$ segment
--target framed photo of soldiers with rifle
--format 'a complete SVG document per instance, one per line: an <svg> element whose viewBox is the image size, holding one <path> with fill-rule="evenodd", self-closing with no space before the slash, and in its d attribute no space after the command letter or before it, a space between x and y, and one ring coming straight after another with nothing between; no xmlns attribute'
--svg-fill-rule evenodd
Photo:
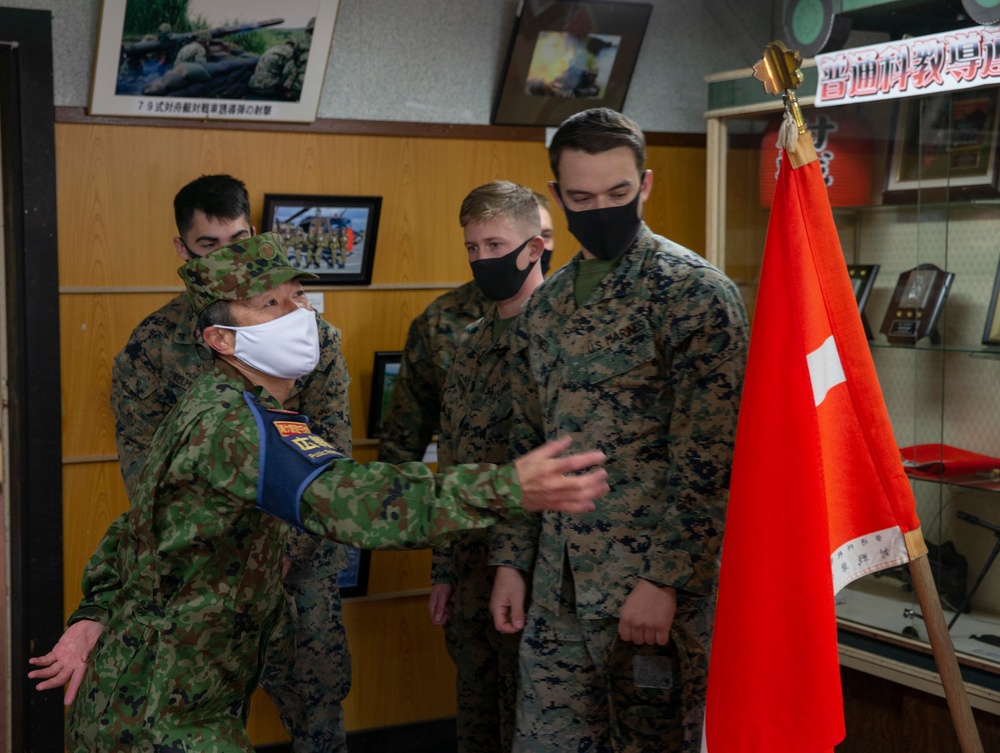
<svg viewBox="0 0 1000 753"><path fill-rule="evenodd" d="M277 232L281 238L283 249L294 267L318 275L319 281L303 281L314 284L370 284L372 273L382 197L355 197L264 194L263 230Z"/></svg>
<svg viewBox="0 0 1000 753"><path fill-rule="evenodd" d="M166 118L291 122L311 122L315 120L327 64L339 0L205 0L189 3L176 3L165 0L103 0L88 114Z"/></svg>

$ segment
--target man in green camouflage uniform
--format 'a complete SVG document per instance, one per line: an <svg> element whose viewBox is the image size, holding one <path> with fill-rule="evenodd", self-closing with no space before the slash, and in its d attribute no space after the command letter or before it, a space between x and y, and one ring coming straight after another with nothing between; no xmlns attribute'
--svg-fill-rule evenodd
<svg viewBox="0 0 1000 753"><path fill-rule="evenodd" d="M215 367L201 374L160 425L136 481L125 523L112 530L115 557L99 550L95 557L105 572L101 590L84 589L103 626L92 660L84 666L56 651L31 662L44 667L31 675L57 681L62 672L83 673L84 692L77 697L68 716L67 741L71 753L135 750L211 753L250 753L244 722L271 630L284 611L280 564L289 524L312 534L367 548L402 548L425 545L432 539L461 530L491 525L498 516L517 517L526 509L594 510L593 499L607 490L603 469L580 476L574 472L603 461L600 452L557 458L568 446L567 440L550 444L508 466L468 465L433 474L424 465L357 464L309 429L308 418L298 412L297 380L317 366L319 355L317 322L299 279L305 274L289 265L275 233L264 233L193 258L180 269L204 341L215 352Z"/></svg>
<svg viewBox="0 0 1000 753"><path fill-rule="evenodd" d="M572 116L560 126L549 147L555 181L551 190L582 250L526 304L515 324L513 349L519 362L513 381L515 449L564 432L607 453L611 491L594 514L571 518L553 513L494 532L492 563L499 565L491 605L497 628L509 633L521 629L521 688L514 751L700 752L710 640L734 435L748 339L744 309L734 283L696 254L652 233L640 218L652 186L652 173L644 170L645 140L634 121L603 107ZM525 620L523 600L530 580L531 600Z"/></svg>
<svg viewBox="0 0 1000 753"><path fill-rule="evenodd" d="M311 45L311 41L316 18L310 18L306 26L304 34L296 39L294 52L286 62L282 73L285 96L291 101L300 101Z"/></svg>
<svg viewBox="0 0 1000 753"><path fill-rule="evenodd" d="M264 99L282 99L284 92L282 85L284 80L283 75L284 68L294 53L296 44L292 39L268 49L259 58L248 84L250 92L254 97Z"/></svg>
<svg viewBox="0 0 1000 753"><path fill-rule="evenodd" d="M174 62L175 67L184 63L190 63L205 64L207 61L207 49L211 41L211 34L207 31L202 31L197 34L196 39L180 48Z"/></svg>
<svg viewBox="0 0 1000 753"><path fill-rule="evenodd" d="M508 330L520 307L543 281L540 261L545 249L538 208L531 190L503 180L475 188L463 201L459 216L474 277L483 294L494 302L483 317L467 327L449 370L442 400L442 425L438 450L439 462L445 466L468 462L505 463L509 458L511 415ZM429 608L433 624L444 625L447 649L456 666L458 753L508 753L512 744L516 703L518 635L501 634L494 629L489 610L493 570L488 567L488 531L471 531L453 536L446 546L434 547Z"/></svg>
<svg viewBox="0 0 1000 753"><path fill-rule="evenodd" d="M351 664L337 579L347 560L342 545L291 532L287 554L289 568L285 581L289 607L271 643L262 683L292 737L294 753L334 753L346 751L342 702L351 688ZM198 376L213 366L213 354L197 335L197 315L186 295L181 294L142 321L114 360L111 406L115 415L119 460L130 499L156 429ZM194 180L179 191L173 202L178 233L174 240L175 252L186 261L231 241L251 236L249 199L244 184L228 175L209 175ZM348 395L349 376L340 348L340 331L319 317L321 360L316 370L299 382L299 403L316 433L344 454L350 454L352 441ZM72 619L77 620L87 615L78 612Z"/></svg>

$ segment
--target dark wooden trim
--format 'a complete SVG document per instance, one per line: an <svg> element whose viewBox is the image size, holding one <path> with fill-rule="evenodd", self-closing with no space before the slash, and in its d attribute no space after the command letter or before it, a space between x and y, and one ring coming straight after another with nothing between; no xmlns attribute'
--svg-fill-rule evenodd
<svg viewBox="0 0 1000 753"><path fill-rule="evenodd" d="M63 751L63 715L61 691L38 693L26 676L28 657L54 646L63 630L62 484L59 453L61 420L59 330L57 279L56 192L51 23L50 11L2 9L0 13L0 42L0 61L0 150L2 154L6 309L8 345L10 472L3 495L10 509L12 726L12 750L36 753Z"/></svg>
<svg viewBox="0 0 1000 753"><path fill-rule="evenodd" d="M322 118L308 124L206 120L199 120L87 115L86 108L63 106L56 108L56 121L62 123L203 129L260 131L277 132L436 138L505 141L528 141L545 142L545 129L541 127L509 126L357 120ZM652 146L705 147L706 138L704 133L682 133L646 132L647 144Z"/></svg>

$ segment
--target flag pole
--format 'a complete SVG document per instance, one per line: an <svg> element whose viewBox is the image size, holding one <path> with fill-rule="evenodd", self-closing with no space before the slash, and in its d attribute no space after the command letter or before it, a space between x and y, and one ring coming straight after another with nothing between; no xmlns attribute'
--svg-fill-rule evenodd
<svg viewBox="0 0 1000 753"><path fill-rule="evenodd" d="M928 637L962 753L984 753L949 631L945 620L927 556L928 551L920 529L916 529L904 534L912 583L920 606ZM775 41L766 46L763 58L754 67L754 77L762 82L767 93L773 95L782 94L785 107L785 118L779 132L779 141L793 169L801 167L817 159L814 143L803 118L795 92L803 80L801 69L802 58L798 51L790 51L782 41Z"/></svg>

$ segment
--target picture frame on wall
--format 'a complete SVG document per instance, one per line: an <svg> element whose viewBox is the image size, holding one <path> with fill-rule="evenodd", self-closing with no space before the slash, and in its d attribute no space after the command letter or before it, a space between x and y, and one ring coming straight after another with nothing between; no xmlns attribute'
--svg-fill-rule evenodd
<svg viewBox="0 0 1000 753"><path fill-rule="evenodd" d="M542 0L523 0L514 25L502 78L495 100L491 123L499 125L557 126L571 114L595 107L608 107L621 112L652 8L650 3L626 2Z"/></svg>
<svg viewBox="0 0 1000 753"><path fill-rule="evenodd" d="M330 50L339 0L283 0L279 3L246 2L242 0L200 0L196 3L172 4L180 10L145 0L103 0L88 112L92 115L107 115L210 120L309 122L315 121Z"/></svg>
<svg viewBox="0 0 1000 753"><path fill-rule="evenodd" d="M998 109L998 90L994 88L977 88L930 95L919 99L902 99L898 102L893 141L891 145L883 201L887 203L910 203L919 199L941 200L1000 196L1000 174L998 170L997 149L1000 120Z"/></svg>
<svg viewBox="0 0 1000 753"><path fill-rule="evenodd" d="M284 251L294 267L317 275L320 280L302 282L332 285L371 284L382 198L369 196L338 196L275 194L264 194L263 230L278 232Z"/></svg>
<svg viewBox="0 0 1000 753"><path fill-rule="evenodd" d="M368 417L368 437L378 439L381 435L382 423L391 395L395 381L399 373L402 351L375 351L374 356L372 383Z"/></svg>
<svg viewBox="0 0 1000 753"><path fill-rule="evenodd" d="M1000 275L1000 262L996 272L991 296L988 308L982 339L982 344L989 346L1000 346L1000 309Z"/></svg>
<svg viewBox="0 0 1000 753"><path fill-rule="evenodd" d="M347 565L338 574L338 587L342 598L353 598L367 595L367 591L370 567L371 551L361 550L354 547L345 546L347 557Z"/></svg>

